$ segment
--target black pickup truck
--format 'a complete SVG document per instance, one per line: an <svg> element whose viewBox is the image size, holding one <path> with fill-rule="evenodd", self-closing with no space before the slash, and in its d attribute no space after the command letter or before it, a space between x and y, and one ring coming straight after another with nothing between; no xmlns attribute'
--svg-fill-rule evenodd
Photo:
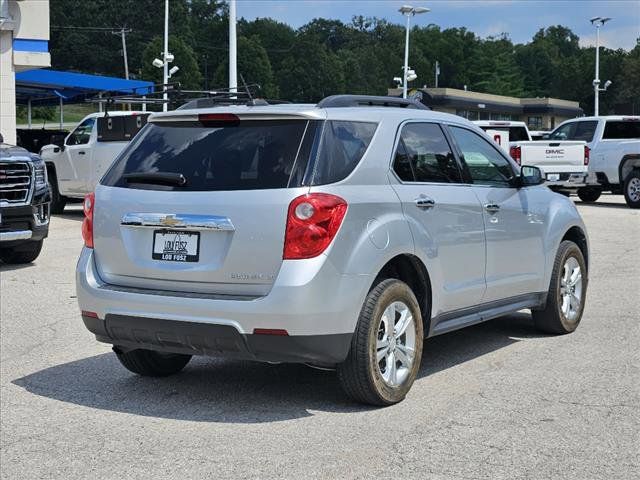
<svg viewBox="0 0 640 480"><path fill-rule="evenodd" d="M34 261L40 253L44 239L48 234L51 196L47 178L46 166L40 157L22 148L3 143L0 135L0 261L7 263L28 263Z"/></svg>

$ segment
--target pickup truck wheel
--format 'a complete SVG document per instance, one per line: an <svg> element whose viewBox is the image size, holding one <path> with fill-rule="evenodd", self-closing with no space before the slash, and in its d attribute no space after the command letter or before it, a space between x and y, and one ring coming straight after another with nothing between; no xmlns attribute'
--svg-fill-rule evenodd
<svg viewBox="0 0 640 480"><path fill-rule="evenodd" d="M32 263L40 254L44 240L35 241L31 240L23 243L14 247L4 248L0 249L0 259L5 263Z"/></svg>
<svg viewBox="0 0 640 480"><path fill-rule="evenodd" d="M48 170L49 179L49 183L51 194L51 199L50 210L52 214L63 214L67 202L67 198L61 195L58 188L58 184L56 175L54 170Z"/></svg>
<svg viewBox="0 0 640 480"><path fill-rule="evenodd" d="M602 191L599 187L585 187L578 189L577 194L581 201L588 203L592 203L598 200L601 195Z"/></svg>
<svg viewBox="0 0 640 480"><path fill-rule="evenodd" d="M640 170L634 169L626 178L624 184L623 190L625 199L628 206L632 208L640 208Z"/></svg>
<svg viewBox="0 0 640 480"><path fill-rule="evenodd" d="M40 254L43 244L43 240L37 241L26 241L25 243L12 247L0 249L0 260L8 264L21 264L33 262Z"/></svg>
<svg viewBox="0 0 640 480"><path fill-rule="evenodd" d="M337 367L338 378L345 392L356 401L372 405L383 406L394 404L404 399L416 378L421 362L423 339L423 325L419 306L415 296L407 284L397 279L386 279L378 284L369 292L361 311L347 359Z"/></svg>
<svg viewBox="0 0 640 480"><path fill-rule="evenodd" d="M574 242L566 240L561 243L555 259L550 285L547 297L547 303L544 309L532 311L533 320L537 328L547 333L556 334L565 334L573 332L579 324L583 313L588 279L586 266L582 252Z"/></svg>
<svg viewBox="0 0 640 480"><path fill-rule="evenodd" d="M187 364L191 360L191 355L164 353L143 349L138 349L125 352L120 350L117 346L113 348L121 364L130 371L142 376L161 377L168 376L180 372Z"/></svg>

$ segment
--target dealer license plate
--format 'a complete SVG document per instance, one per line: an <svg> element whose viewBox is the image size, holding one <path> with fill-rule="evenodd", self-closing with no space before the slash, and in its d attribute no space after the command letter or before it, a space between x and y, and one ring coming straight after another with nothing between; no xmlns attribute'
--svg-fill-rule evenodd
<svg viewBox="0 0 640 480"><path fill-rule="evenodd" d="M199 259L199 253L200 233L176 230L155 230L154 237L152 254L152 258L156 260L172 261L177 262L197 262Z"/></svg>

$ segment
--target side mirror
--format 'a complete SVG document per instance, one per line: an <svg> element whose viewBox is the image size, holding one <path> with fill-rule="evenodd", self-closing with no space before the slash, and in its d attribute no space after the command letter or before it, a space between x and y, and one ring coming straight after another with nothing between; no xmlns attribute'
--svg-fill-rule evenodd
<svg viewBox="0 0 640 480"><path fill-rule="evenodd" d="M520 186L524 187L529 186L533 186L542 184L546 181L540 168L534 166L526 165L522 166L520 174Z"/></svg>

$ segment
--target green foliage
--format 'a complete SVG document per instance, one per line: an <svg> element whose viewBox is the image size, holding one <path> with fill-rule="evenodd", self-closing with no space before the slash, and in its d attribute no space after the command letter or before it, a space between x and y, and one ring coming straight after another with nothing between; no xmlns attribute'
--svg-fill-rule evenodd
<svg viewBox="0 0 640 480"><path fill-rule="evenodd" d="M238 69L248 83L260 83L263 96L311 102L333 93L385 94L394 77L401 76L404 51L404 27L380 19L358 16L349 23L319 17L296 30L285 24L269 18L238 22ZM539 30L528 44L515 44L505 35L483 39L464 28L442 28L432 24L412 29L409 64L419 74L412 86L434 86L435 61L440 63L439 86L468 89L496 94L531 97L546 96L579 101L587 114L593 111L594 48L580 48L578 36L566 27L559 25ZM109 29L132 28L126 38L131 76L161 82L161 70L150 65L153 58L160 57L164 9L161 0L56 0L50 4L52 32L51 45L53 68L123 76L122 40ZM224 0L171 0L170 49L180 70L173 78L189 88L212 88L227 86L228 50L228 8ZM602 113L612 112L619 103L640 110L640 45L629 51L601 48L601 79L614 82L607 92L600 97ZM86 27L110 27L106 30L91 30Z"/></svg>

